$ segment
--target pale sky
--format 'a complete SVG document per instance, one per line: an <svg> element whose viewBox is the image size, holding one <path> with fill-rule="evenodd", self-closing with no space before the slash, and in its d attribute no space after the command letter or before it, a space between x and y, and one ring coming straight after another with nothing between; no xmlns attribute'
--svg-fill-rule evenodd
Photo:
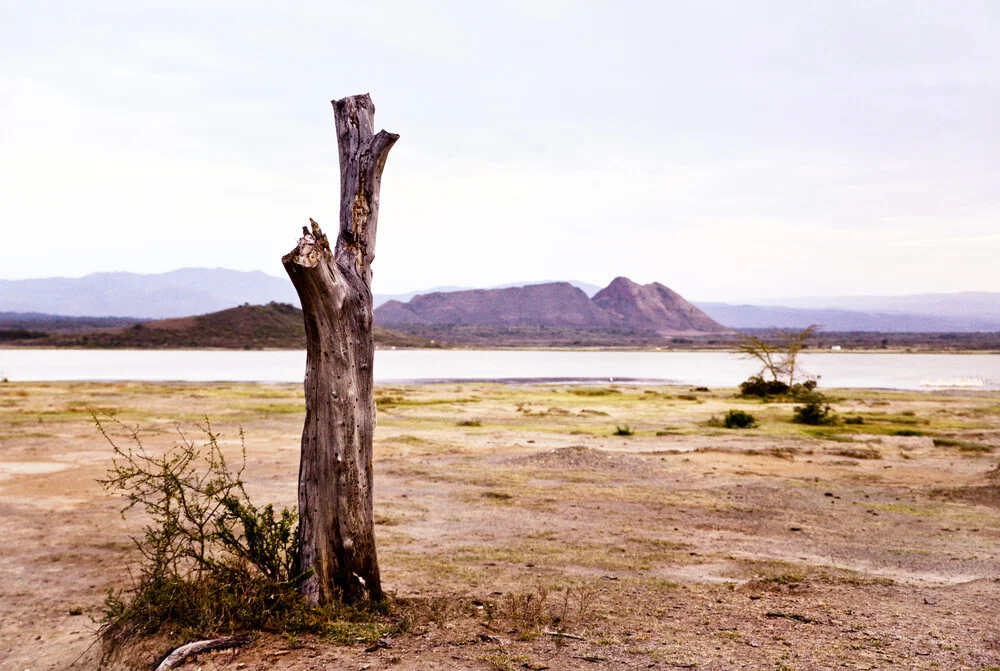
<svg viewBox="0 0 1000 671"><path fill-rule="evenodd" d="M889 294L1000 289L1000 6L992 1L667 1L317 2L195 1L37 2L0 0L0 279L79 275L100 271L162 272L182 267L222 267L284 275L279 263L310 216L335 232L339 193L336 142L330 99L369 91L377 107L376 126L401 134L384 171L374 290L388 294L441 285L488 286L517 281L576 279L603 285L617 275L666 284L690 299L735 301L798 295Z"/></svg>

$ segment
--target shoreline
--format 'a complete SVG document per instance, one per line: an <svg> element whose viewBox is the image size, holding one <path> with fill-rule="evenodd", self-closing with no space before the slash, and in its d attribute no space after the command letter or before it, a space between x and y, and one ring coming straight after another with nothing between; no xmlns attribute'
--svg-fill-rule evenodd
<svg viewBox="0 0 1000 671"><path fill-rule="evenodd" d="M474 351L493 352L497 351L552 352L638 352L661 353L726 353L738 355L738 349L723 347L686 348L662 347L620 347L610 346L576 347L554 346L550 347L510 346L497 345L483 346L460 345L435 347L376 346L375 351ZM138 352L178 352L207 351L216 352L304 352L305 348L262 347L258 348L227 347L108 347L23 345L6 343L0 346L0 350L53 351L115 351ZM1000 349L961 349L929 348L843 348L839 350L823 349L804 349L802 354L871 354L1000 355Z"/></svg>

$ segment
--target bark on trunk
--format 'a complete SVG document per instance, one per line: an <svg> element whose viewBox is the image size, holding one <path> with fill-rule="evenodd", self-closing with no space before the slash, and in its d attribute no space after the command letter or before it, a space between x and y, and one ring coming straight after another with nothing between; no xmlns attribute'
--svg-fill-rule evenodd
<svg viewBox="0 0 1000 671"><path fill-rule="evenodd" d="M374 107L368 94L333 101L340 157L341 181L340 229L334 248L313 219L294 249L281 260L301 300L307 338L307 361L305 377L306 418L302 437L299 482L300 551L299 572L313 571L299 589L311 602L320 604L339 598L354 602L366 596L375 601L382 598L374 535L372 472L372 443L375 420L372 371L374 347L372 324L371 264L374 257L381 176L387 155L399 136L383 130L374 134Z"/></svg>

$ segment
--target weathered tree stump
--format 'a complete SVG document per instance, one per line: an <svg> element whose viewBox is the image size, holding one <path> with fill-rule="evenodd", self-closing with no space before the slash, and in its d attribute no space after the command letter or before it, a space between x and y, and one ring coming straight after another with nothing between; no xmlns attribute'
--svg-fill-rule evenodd
<svg viewBox="0 0 1000 671"><path fill-rule="evenodd" d="M298 495L300 524L298 572L311 572L299 589L312 603L322 604L339 597L347 601L382 598L374 532L372 466L372 445L376 411L373 396L373 355L371 265L374 258L381 177L387 155L399 136L385 131L374 134L374 107L368 93L333 101L339 149L341 176L340 230L334 248L313 219L294 249L281 260L301 300L307 338L307 361L305 379L306 418L302 437Z"/></svg>

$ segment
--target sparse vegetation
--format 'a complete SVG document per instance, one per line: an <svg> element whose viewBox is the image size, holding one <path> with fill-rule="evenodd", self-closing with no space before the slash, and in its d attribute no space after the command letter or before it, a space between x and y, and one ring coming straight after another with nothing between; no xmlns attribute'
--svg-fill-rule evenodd
<svg viewBox="0 0 1000 671"><path fill-rule="evenodd" d="M620 425L616 427L613 435L618 436L631 436L634 434L634 430L630 426L626 425Z"/></svg>
<svg viewBox="0 0 1000 671"><path fill-rule="evenodd" d="M240 432L241 460L235 467L229 464L207 419L200 427L205 439L199 444L179 432L179 441L160 454L146 449L137 428L129 427L113 418L93 416L96 426L113 449L112 465L100 483L106 491L123 497L122 516L136 509L147 518L143 534L132 538L141 562L130 570L133 585L107 594L100 632L107 656L137 637L159 633L183 639L258 630L295 632L327 630L332 623L357 635L366 627L376 636L389 625L376 624L385 611L382 603L365 612L335 603L319 609L308 604L295 589L302 576L296 574L298 521L295 511L285 508L276 513L271 503L260 508L251 501L244 488L245 446ZM113 438L110 431L125 432L126 443Z"/></svg>
<svg viewBox="0 0 1000 671"><path fill-rule="evenodd" d="M595 398L570 394L568 385L439 384L377 386L378 394L401 402L381 414L374 466L380 483L373 509L387 582L407 594L386 610L306 610L265 624L240 651L201 658L181 668L415 668L486 667L489 655L518 669L590 667L583 656L603 656L605 666L698 668L738 661L749 666L774 669L781 654L789 667L836 667L855 644L873 648L872 636L893 659L910 659L916 623L942 638L928 640L917 663L951 669L956 656L932 643L942 639L966 653L969 669L993 662L993 648L975 614L989 611L997 597L993 560L984 550L997 521L998 457L963 447L996 445L1000 408L994 390L953 393L835 390L841 417L863 417L864 423L811 426L790 423L793 404L734 400L732 388L697 395L702 403L677 401L691 386L639 385ZM93 480L104 468L86 458L94 439L88 404L143 425L146 448L157 458L172 442L168 433L194 403L209 413L232 471L241 467L237 425L248 427L245 485L256 509L275 500L274 520L294 499L300 415L274 411L302 399L299 384L15 383L0 386L0 444L9 456L0 469L26 461L70 467L47 474L5 475L0 502L16 513L0 517L9 536L4 604L13 625L0 633L5 661L27 669L43 646L49 666L65 669L86 647L87 619L102 616L101 596L110 587L133 587L126 572L114 571L129 557L136 578L141 560ZM169 621L154 636L132 639L113 668L150 668L158 655L179 644L230 633L224 625L211 632ZM730 409L746 410L760 422L753 431L726 430L722 420ZM963 612L942 583L956 576L984 577L962 595ZM587 618L579 615L578 589L595 593ZM627 423L640 438L613 437L616 424ZM927 438L889 438L902 429L926 431ZM130 434L106 421L109 431L124 447ZM912 574L937 576L939 587L910 580ZM142 516L129 514L128 526L142 537ZM186 607L194 599L180 589L169 598ZM95 648L77 667L98 668ZM489 430L457 426L474 417ZM264 601L247 592L247 604L271 607ZM532 617L542 586L546 605ZM831 567L830 555L856 572ZM721 428L704 428L714 413ZM823 626L829 616L844 626Z"/></svg>

